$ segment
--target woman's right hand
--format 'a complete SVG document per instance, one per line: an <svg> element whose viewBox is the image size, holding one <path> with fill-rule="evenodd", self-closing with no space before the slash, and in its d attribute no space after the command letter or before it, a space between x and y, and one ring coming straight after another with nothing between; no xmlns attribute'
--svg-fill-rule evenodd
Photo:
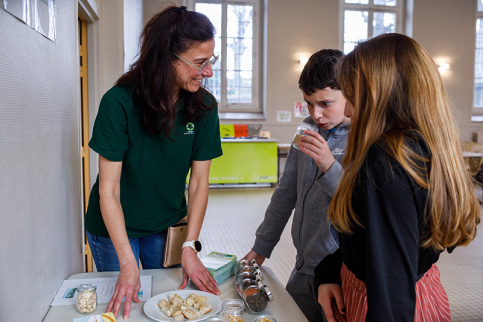
<svg viewBox="0 0 483 322"><path fill-rule="evenodd" d="M131 306L132 301L139 303L140 301L138 297L138 294L141 287L140 278L139 268L135 265L131 265L124 268L122 266L118 277L115 290L113 295L105 312L112 312L115 317L117 317L119 311L124 298L124 308L123 319L128 319L130 314Z"/></svg>
<svg viewBox="0 0 483 322"><path fill-rule="evenodd" d="M250 252L245 255L246 256L241 259L253 260L254 258L255 260L260 267L264 261L267 258L257 253L252 250Z"/></svg>
<svg viewBox="0 0 483 322"><path fill-rule="evenodd" d="M120 265L120 272L117 281L115 290L107 309L106 312L112 311L116 318L124 298L124 311L123 318L126 319L129 317L132 301L139 302L138 295L140 287L140 275L137 262L131 248L125 225L124 217L120 199L120 180L122 168L122 162L113 162L99 155L99 190L101 214L118 257Z"/></svg>
<svg viewBox="0 0 483 322"><path fill-rule="evenodd" d="M318 303L321 305L326 317L327 321L330 322L345 321L345 306L340 285L336 284L321 284L318 288ZM335 299L336 305L332 305Z"/></svg>

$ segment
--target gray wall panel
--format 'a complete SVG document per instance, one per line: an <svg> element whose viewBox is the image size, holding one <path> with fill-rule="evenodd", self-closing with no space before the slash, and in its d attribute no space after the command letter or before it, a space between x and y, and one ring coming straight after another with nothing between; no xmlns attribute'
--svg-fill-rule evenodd
<svg viewBox="0 0 483 322"><path fill-rule="evenodd" d="M78 96L78 53L76 41L76 1L56 1L57 40L52 42L1 8L0 13L0 171L1 175L0 194L0 246L0 284L3 288L0 294L0 315L2 320L13 321L20 317L24 321L41 321L55 293L63 280L71 274L82 271L81 240L81 185Z"/></svg>

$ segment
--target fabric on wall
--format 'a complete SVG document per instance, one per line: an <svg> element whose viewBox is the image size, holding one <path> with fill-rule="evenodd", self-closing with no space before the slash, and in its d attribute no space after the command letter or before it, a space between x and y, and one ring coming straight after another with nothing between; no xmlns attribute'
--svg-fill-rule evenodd
<svg viewBox="0 0 483 322"><path fill-rule="evenodd" d="M78 105L78 52L76 39L77 11L77 1L57 1L55 5L57 26L55 43L46 38L4 10L0 10L0 120L0 170L1 174L0 195L0 244L2 248L0 255L0 283L3 287L0 303L0 316L3 321L17 321L20 313L23 321L41 321L47 312L51 301L63 280L72 274L83 271L81 251L81 206L80 123Z"/></svg>

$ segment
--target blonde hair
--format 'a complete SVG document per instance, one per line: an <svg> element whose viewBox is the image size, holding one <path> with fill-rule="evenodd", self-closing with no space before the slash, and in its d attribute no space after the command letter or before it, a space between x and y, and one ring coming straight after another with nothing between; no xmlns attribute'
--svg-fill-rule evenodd
<svg viewBox="0 0 483 322"><path fill-rule="evenodd" d="M354 107L346 152L343 161L345 172L329 209L329 217L336 228L343 233L351 233L354 224L363 227L352 205L352 196L357 176L370 146L381 139L386 143L388 152L411 176L419 186L428 190L427 219L430 231L421 241L421 247L432 247L439 250L456 245L467 245L476 236L476 227L480 220L480 207L474 191L472 179L463 160L459 136L451 107L436 64L422 46L409 37L399 34L385 34L359 44L355 49L339 62L336 71L336 76L345 97ZM424 160L408 147L403 135L410 131L417 132L423 137L430 151L430 160ZM418 161L429 161L429 178L425 170L417 166Z"/></svg>

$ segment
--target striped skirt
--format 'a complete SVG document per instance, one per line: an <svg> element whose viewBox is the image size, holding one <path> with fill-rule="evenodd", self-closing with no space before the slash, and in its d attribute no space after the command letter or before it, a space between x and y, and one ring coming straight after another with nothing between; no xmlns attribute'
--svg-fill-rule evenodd
<svg viewBox="0 0 483 322"><path fill-rule="evenodd" d="M434 264L416 284L416 297L415 322L438 322L451 321L450 307L446 293L440 281L440 271ZM346 318L348 322L357 322L366 320L367 306L366 287L365 283L360 280L343 264L341 269L342 289L343 296L346 309Z"/></svg>

